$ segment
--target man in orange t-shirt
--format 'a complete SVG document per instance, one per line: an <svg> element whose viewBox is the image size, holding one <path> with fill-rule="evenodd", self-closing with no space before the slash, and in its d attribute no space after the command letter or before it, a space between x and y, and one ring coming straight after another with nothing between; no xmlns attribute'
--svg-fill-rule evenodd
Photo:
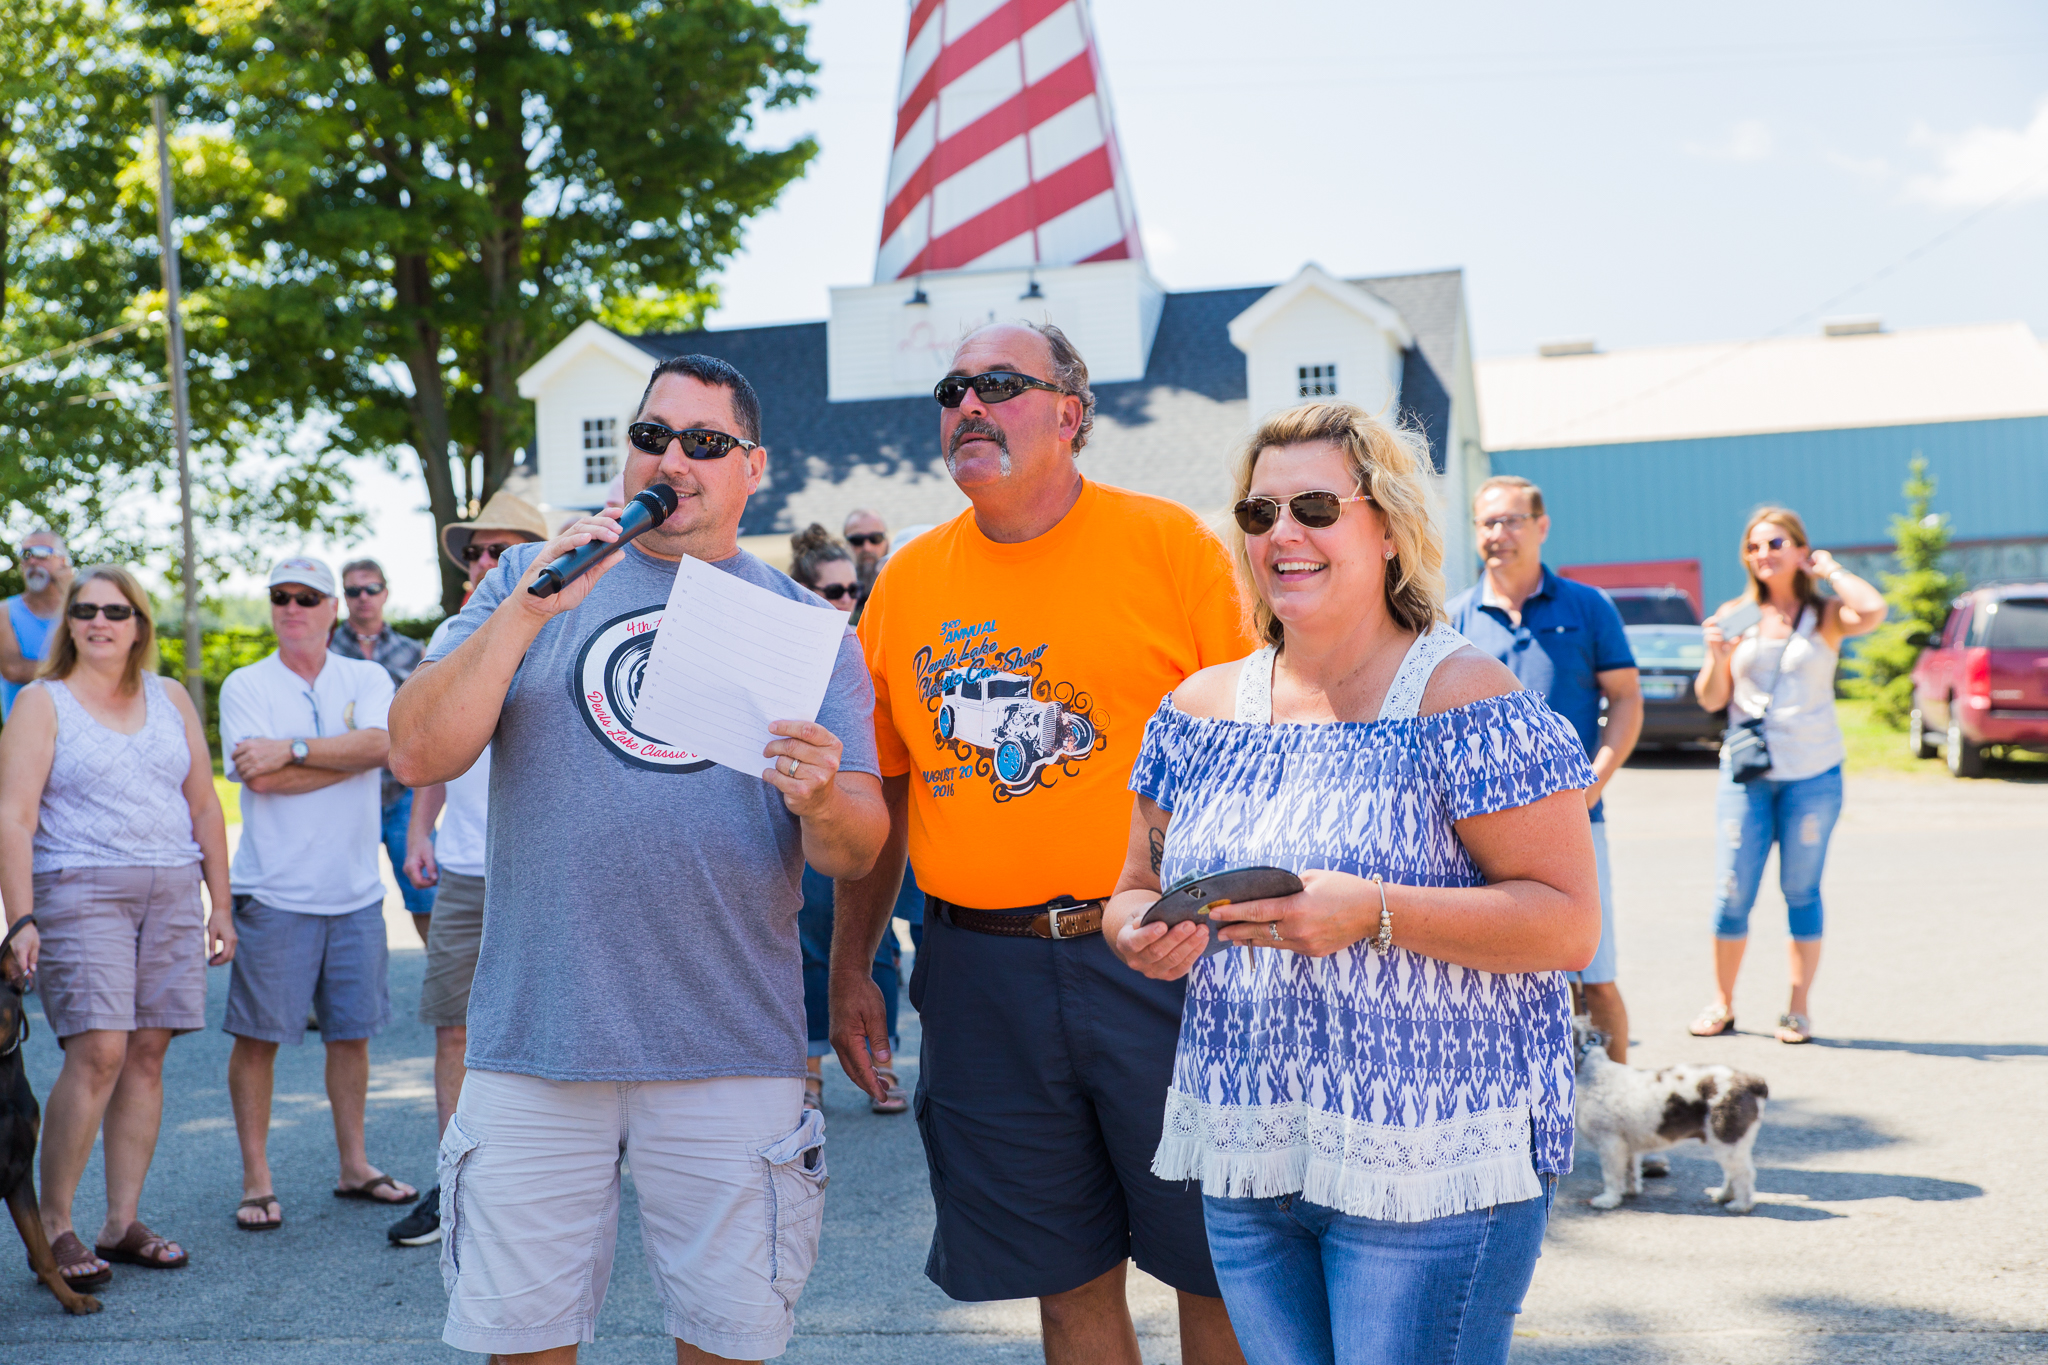
<svg viewBox="0 0 2048 1365"><path fill-rule="evenodd" d="M1209 1261L1199 1188L1162 1182L1150 1173L1177 1041L1183 983L1153 981L1123 967L1099 934L1101 903L1114 887L1127 846L1132 800L1127 784L1148 717L1187 675L1254 649L1227 551L1193 513L1176 503L1084 480L1074 462L1093 421L1085 364L1056 327L986 326L965 339L937 393L947 466L974 508L899 548L873 586L859 630L876 691L875 730L893 829L872 875L837 884L832 1037L849 1075L875 1095L874 1064L888 1061L883 1005L867 971L908 856L929 901L911 989L924 1034L916 1104L938 1215L927 1275L956 1300L1039 1297L1048 1363L1139 1361L1123 1287L1127 1259L1179 1290L1183 1359L1193 1365L1241 1360Z"/></svg>

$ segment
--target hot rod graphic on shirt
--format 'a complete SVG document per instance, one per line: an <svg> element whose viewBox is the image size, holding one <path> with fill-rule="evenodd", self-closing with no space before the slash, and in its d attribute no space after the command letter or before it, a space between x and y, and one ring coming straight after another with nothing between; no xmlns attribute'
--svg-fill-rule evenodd
<svg viewBox="0 0 2048 1365"><path fill-rule="evenodd" d="M1032 788L1044 768L1061 759L1084 759L1096 744L1097 732L1092 719L1054 700L1039 700L1032 696L1032 680L1020 674L976 669L949 675L940 694L936 725L940 738L957 746L966 745L989 756L997 783L1014 795Z"/></svg>

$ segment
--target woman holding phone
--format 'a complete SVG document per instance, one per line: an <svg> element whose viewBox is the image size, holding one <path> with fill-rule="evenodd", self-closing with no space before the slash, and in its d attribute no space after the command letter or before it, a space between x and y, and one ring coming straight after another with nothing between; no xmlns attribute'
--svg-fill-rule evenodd
<svg viewBox="0 0 2048 1365"><path fill-rule="evenodd" d="M1130 851L1102 932L1125 963L1155 979L1189 977L1173 1078L1153 1171L1165 1180L1201 1180L1208 1240L1227 1310L1250 1365L1507 1359L1515 1315L1532 1276L1557 1176L1570 1168L1572 1041L1564 972L1583 968L1596 950L1601 920L1585 790L1595 778L1568 723L1443 622L1442 539L1431 518L1420 440L1347 403L1298 407L1263 422L1237 462L1234 548L1266 647L1244 660L1198 671L1159 705L1136 760ZM1198 922L1141 924L1164 884L1255 864L1299 874L1300 892L1211 908L1224 950L1205 956L1210 930Z"/></svg>
<svg viewBox="0 0 2048 1365"><path fill-rule="evenodd" d="M1714 953L1716 998L1689 1027L1696 1037L1735 1032L1733 994L1746 947L1748 921L1772 844L1779 845L1781 885L1790 924L1790 1001L1774 1032L1780 1043L1803 1044L1813 1037L1808 996L1820 959L1824 923L1820 887L1829 839L1841 807L1844 745L1834 706L1834 676L1842 640L1874 630L1885 618L1886 605L1877 588L1838 565L1826 550L1812 550L1801 518L1789 509L1765 506L1752 514L1744 531L1741 555L1750 585L1745 595L1725 603L1703 626L1708 656L1694 684L1699 704L1711 711L1726 709L1731 726L1759 719L1770 767L1762 776L1744 782L1732 768L1730 746L1724 745L1716 807L1717 887ZM1825 580L1836 596L1824 599L1816 588Z"/></svg>

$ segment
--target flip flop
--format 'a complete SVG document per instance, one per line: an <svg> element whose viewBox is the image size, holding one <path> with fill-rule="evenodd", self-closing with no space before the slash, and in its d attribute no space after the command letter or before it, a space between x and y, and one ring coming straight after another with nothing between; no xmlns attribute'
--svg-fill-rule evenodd
<svg viewBox="0 0 2048 1365"><path fill-rule="evenodd" d="M188 1264L189 1254L181 1249L175 1258L165 1259L159 1254L172 1243L148 1229L139 1219L131 1223L120 1241L112 1245L96 1245L94 1250L99 1257L110 1262L164 1270L182 1268Z"/></svg>
<svg viewBox="0 0 2048 1365"><path fill-rule="evenodd" d="M61 1274L61 1266L90 1262L94 1259L73 1231L67 1231L50 1240L50 1247ZM87 1291L107 1284L113 1277L111 1265L79 1276L64 1276L66 1282L74 1291Z"/></svg>
<svg viewBox="0 0 2048 1365"><path fill-rule="evenodd" d="M1703 1010L1689 1026L1688 1032L1697 1037L1711 1037L1731 1034L1736 1031L1736 1021L1734 1015L1717 1004L1711 1004Z"/></svg>
<svg viewBox="0 0 2048 1365"><path fill-rule="evenodd" d="M804 1082L803 1107L806 1110L815 1110L822 1111L822 1101L823 1081L822 1076L807 1076Z"/></svg>
<svg viewBox="0 0 2048 1365"><path fill-rule="evenodd" d="M1783 1044L1802 1044L1809 1043L1813 1037L1811 1023L1807 1016L1795 1013L1787 1013L1780 1016L1775 1033L1776 1040Z"/></svg>
<svg viewBox="0 0 2048 1365"><path fill-rule="evenodd" d="M885 1091L885 1098L878 1100L870 1098L871 1112L878 1114L895 1114L905 1112L910 1105L905 1091L892 1069L877 1066L874 1073Z"/></svg>
<svg viewBox="0 0 2048 1365"><path fill-rule="evenodd" d="M381 1188L398 1189L401 1184L387 1174L381 1174L357 1186L345 1186L334 1189L333 1194L338 1198L355 1199L380 1204L394 1205L410 1203L418 1198L418 1192L414 1191L396 1199L381 1198L374 1192Z"/></svg>
<svg viewBox="0 0 2048 1365"><path fill-rule="evenodd" d="M237 1206L237 1216L242 1209L255 1208L260 1209L271 1204L278 1204L280 1211L277 1220L251 1223L241 1220L238 1215L234 1220L236 1227L246 1232L259 1232L275 1230L283 1225L283 1207L274 1194L244 1198Z"/></svg>

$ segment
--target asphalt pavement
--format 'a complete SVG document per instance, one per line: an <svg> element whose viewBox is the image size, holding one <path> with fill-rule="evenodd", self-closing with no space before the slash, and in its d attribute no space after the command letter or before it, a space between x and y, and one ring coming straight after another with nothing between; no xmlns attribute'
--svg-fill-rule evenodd
<svg viewBox="0 0 2048 1365"><path fill-rule="evenodd" d="M1827 870L1828 948L1814 997L1815 1045L1785 1048L1769 1036L1786 988L1784 905L1767 878L1738 1002L1739 1037L1695 1041L1683 1028L1710 994L1711 759L1643 760L1616 779L1608 802L1619 899L1621 969L1639 1064L1723 1060L1766 1076L1772 1096L1758 1145L1760 1205L1744 1218L1703 1202L1717 1171L1702 1151L1680 1149L1671 1177L1611 1214L1584 1205L1599 1183L1590 1151L1564 1184L1515 1348L1520 1362L1989 1362L2048 1356L2048 979L2048 784L1853 777ZM228 973L212 971L209 1029L172 1045L162 1139L143 1205L145 1221L190 1249L193 1264L173 1273L118 1267L99 1316L69 1319L21 1266L0 1278L0 1361L69 1364L416 1362L459 1358L439 1340L443 1303L436 1248L395 1249L382 1236L395 1211L333 1198L334 1156L317 1039L281 1052L271 1153L287 1223L274 1234L237 1232L238 1161L224 1078L228 1039L219 1030ZM788 1362L1022 1362L1040 1360L1032 1303L953 1304L921 1274L932 1216L924 1163L911 1118L877 1116L828 1063L829 1193L821 1259L801 1306ZM397 1177L432 1184L431 1035L413 1020L424 959L407 920L391 914L394 1026L372 1043L370 1155ZM635 1229L626 1227L591 1363L672 1361ZM1136 1276L1131 1293L1148 1362L1179 1361L1169 1290ZM47 1095L61 1056L39 1019L27 1053L36 1093ZM88 1235L104 1210L97 1157L76 1206ZM918 1024L905 1002L905 1054L914 1059Z"/></svg>

